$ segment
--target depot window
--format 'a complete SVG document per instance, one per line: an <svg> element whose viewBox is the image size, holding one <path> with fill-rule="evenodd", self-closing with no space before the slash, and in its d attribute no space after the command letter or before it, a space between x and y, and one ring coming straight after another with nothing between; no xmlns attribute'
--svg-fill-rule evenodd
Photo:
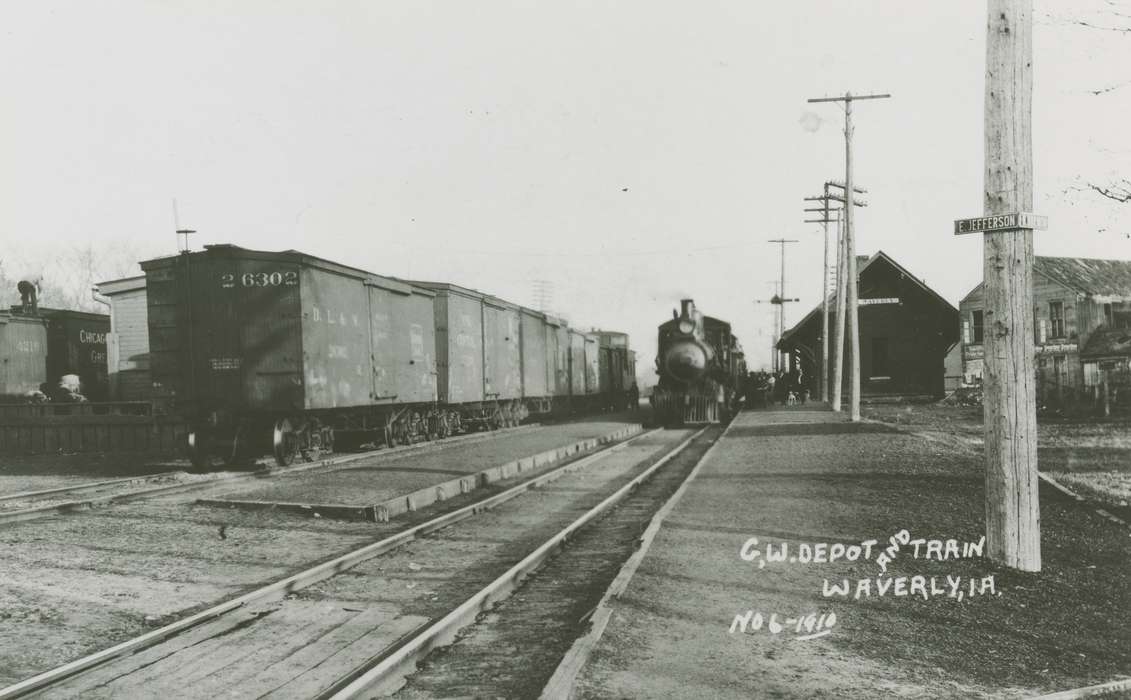
<svg viewBox="0 0 1131 700"><path fill-rule="evenodd" d="M1064 315L1063 302L1059 301L1053 301L1049 303L1050 335L1053 338L1062 338L1066 337Z"/></svg>
<svg viewBox="0 0 1131 700"><path fill-rule="evenodd" d="M973 343L982 343L984 335L984 312L981 310L972 310L972 317Z"/></svg>

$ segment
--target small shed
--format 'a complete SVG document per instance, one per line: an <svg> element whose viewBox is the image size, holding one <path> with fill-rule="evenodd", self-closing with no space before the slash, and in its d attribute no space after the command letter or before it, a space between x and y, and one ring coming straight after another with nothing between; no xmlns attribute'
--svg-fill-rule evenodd
<svg viewBox="0 0 1131 700"><path fill-rule="evenodd" d="M150 376L149 343L146 280L144 275L99 283L96 288L97 292L108 299L110 311L110 331L106 339L110 399L117 401L146 400L152 398L152 384Z"/></svg>

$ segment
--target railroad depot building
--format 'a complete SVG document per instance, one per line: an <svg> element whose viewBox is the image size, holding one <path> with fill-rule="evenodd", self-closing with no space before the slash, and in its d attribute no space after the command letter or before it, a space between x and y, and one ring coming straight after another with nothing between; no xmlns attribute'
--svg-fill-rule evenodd
<svg viewBox="0 0 1131 700"><path fill-rule="evenodd" d="M1079 258L1035 257L1033 286L1037 392L1041 404L1099 400L1104 382L1118 389L1131 388L1131 261ZM979 284L961 300L963 374L967 383L980 383L983 373L984 337L990 330L985 320L983 285Z"/></svg>
<svg viewBox="0 0 1131 700"><path fill-rule="evenodd" d="M884 252L880 251L868 258L858 257L861 395L865 397L939 397L944 393L944 361L948 352L958 343L959 326L957 309ZM829 366L822 369L822 308L819 304L782 336L777 347L790 355L790 369L800 369L803 382L813 397L819 397L820 372L825 371L832 386L835 360L833 349L836 331L835 294L829 300ZM846 362L843 375L843 389L847 397L849 370ZM846 358L848 344L846 332Z"/></svg>

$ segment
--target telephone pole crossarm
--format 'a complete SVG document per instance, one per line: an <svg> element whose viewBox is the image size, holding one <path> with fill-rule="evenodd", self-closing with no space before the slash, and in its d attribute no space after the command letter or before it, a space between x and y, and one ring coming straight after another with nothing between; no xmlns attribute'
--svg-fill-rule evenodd
<svg viewBox="0 0 1131 700"><path fill-rule="evenodd" d="M850 383L850 421L860 422L860 342L858 304L858 283L853 224L856 206L864 204L854 201L856 190L853 180L853 157L852 142L853 136L852 105L854 101L890 98L889 93L857 95L847 92L842 96L807 99L808 103L843 102L845 115L845 181L840 187L843 191L843 197L829 192L829 186L838 186L826 181L823 198L844 202L843 244L840 271L844 273L839 288L847 288L847 294L838 294L838 312L842 310L842 305L847 306L846 313L838 313L838 331L842 319L846 321L849 329L849 349L851 378ZM834 389L833 410L839 410L839 377Z"/></svg>

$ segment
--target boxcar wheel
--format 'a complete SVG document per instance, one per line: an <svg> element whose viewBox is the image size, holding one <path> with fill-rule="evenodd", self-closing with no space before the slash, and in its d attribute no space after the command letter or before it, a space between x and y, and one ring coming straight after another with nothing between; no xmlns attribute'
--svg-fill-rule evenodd
<svg viewBox="0 0 1131 700"><path fill-rule="evenodd" d="M211 446L211 441L207 432L199 428L189 432L186 437L186 447L190 461L195 469L203 471L210 471L218 465L219 461L212 453Z"/></svg>
<svg viewBox="0 0 1131 700"><path fill-rule="evenodd" d="M273 450L276 462L280 466L288 466L292 464L298 449L298 440L289 420L281 419L275 423L273 431Z"/></svg>
<svg viewBox="0 0 1131 700"><path fill-rule="evenodd" d="M301 434L297 435L298 439L299 451L303 460L309 463L315 462L319 460L324 449L323 436L323 431L319 422L315 420L305 426Z"/></svg>

